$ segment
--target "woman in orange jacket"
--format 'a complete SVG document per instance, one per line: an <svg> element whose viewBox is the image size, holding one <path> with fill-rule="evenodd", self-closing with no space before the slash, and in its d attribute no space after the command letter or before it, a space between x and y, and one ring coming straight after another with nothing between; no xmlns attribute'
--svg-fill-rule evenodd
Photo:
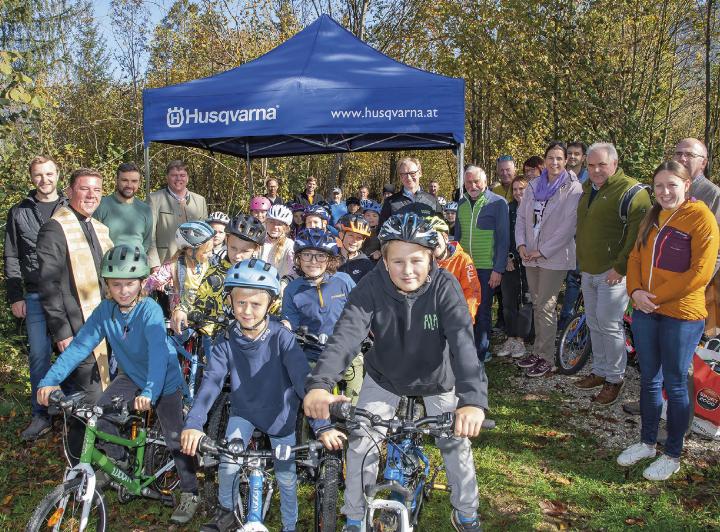
<svg viewBox="0 0 720 532"><path fill-rule="evenodd" d="M665 480L679 470L684 435L689 421L689 402L687 386L687 373L695 349L703 332L706 313L704 292L712 277L718 251L719 232L716 218L704 203L687 197L692 178L681 164L672 161L661 164L655 171L653 180L656 202L641 224L636 245L629 256L627 272L627 290L632 299L634 308L632 330L641 372L641 441L627 448L619 455L617 462L623 466L630 466L645 458L654 457L661 409L663 384L668 397L667 416L668 435L663 455L644 470L643 475L649 480Z"/></svg>
<svg viewBox="0 0 720 532"><path fill-rule="evenodd" d="M471 257L464 252L459 242L449 241L449 228L446 221L437 216L433 216L426 219L438 234L438 246L434 252L438 266L450 272L458 279L464 294L474 324L477 310L481 301L481 286Z"/></svg>

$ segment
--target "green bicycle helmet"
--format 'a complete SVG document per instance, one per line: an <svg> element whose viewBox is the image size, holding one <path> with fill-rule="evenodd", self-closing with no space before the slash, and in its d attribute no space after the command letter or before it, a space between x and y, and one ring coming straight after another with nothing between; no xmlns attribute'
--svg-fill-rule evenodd
<svg viewBox="0 0 720 532"><path fill-rule="evenodd" d="M123 244L114 247L110 249L104 254L101 265L101 277L108 279L143 279L150 274L150 270L147 257L144 251L140 248L136 246L131 246Z"/></svg>

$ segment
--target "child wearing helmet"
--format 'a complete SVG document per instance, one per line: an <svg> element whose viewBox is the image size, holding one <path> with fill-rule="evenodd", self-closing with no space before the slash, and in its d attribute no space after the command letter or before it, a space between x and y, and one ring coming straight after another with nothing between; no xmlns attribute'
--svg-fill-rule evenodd
<svg viewBox="0 0 720 532"><path fill-rule="evenodd" d="M455 225L456 221L458 204L454 200L446 204L443 209L443 215L448 225L450 235L455 235Z"/></svg>
<svg viewBox="0 0 720 532"><path fill-rule="evenodd" d="M295 274L294 269L294 253L293 249L294 243L293 239L289 237L290 227L293 221L293 214L290 209L282 205L274 205L268 212L266 223L267 233L263 247L261 257L264 261L268 262L274 266L278 271L281 279L285 279L283 286L288 282L286 278L294 278Z"/></svg>
<svg viewBox="0 0 720 532"><path fill-rule="evenodd" d="M445 462L452 506L451 521L454 530L479 531L477 481L469 437L478 436L488 406L486 374L476 352L471 317L458 282L452 274L437 267L432 255L438 243L436 231L414 213L391 216L381 228L382 262L361 280L357 289L352 291L330 338L306 384L305 413L311 417L328 419L329 405L345 399L330 394L339 376L355 354L355 349L372 329L375 344L365 355L366 371L357 406L385 418L393 416L402 396L422 396L428 416L455 412L455 437L435 439ZM347 518L346 531L358 531L365 512L364 485L376 482L379 447L375 443L383 437L360 426L350 429L347 457L346 485L343 512Z"/></svg>
<svg viewBox="0 0 720 532"><path fill-rule="evenodd" d="M459 242L450 241L448 223L437 216L432 216L425 221L438 233L438 245L433 252L439 267L444 269L453 274L460 284L474 324L476 315L481 299L481 286L472 259L462 248Z"/></svg>
<svg viewBox="0 0 720 532"><path fill-rule="evenodd" d="M173 312L172 326L177 335L181 333L183 323L187 323L188 316L194 311L198 311L211 320L218 320L226 317L225 298L223 283L227 272L232 265L244 260L260 257L266 233L265 226L258 220L252 216L240 214L230 220L226 228L227 252L226 257L216 265L210 267L201 282L194 301L190 304L184 301L180 302ZM203 332L212 337L217 328L214 324L210 323L203 328Z"/></svg>
<svg viewBox="0 0 720 532"><path fill-rule="evenodd" d="M272 204L269 199L264 196L257 196L251 199L249 210L251 215L258 219L261 223L265 223L266 218L268 210L271 208Z"/></svg>
<svg viewBox="0 0 720 532"><path fill-rule="evenodd" d="M340 246L340 264L338 271L346 273L357 283L366 274L375 267L375 263L366 256L361 250L363 244L366 239L371 236L370 226L361 215L347 214L340 218L338 223L339 229L339 235L338 239Z"/></svg>
<svg viewBox="0 0 720 532"><path fill-rule="evenodd" d="M134 399L135 410L144 411L154 406L162 428L166 444L172 451L180 480L181 500L170 520L179 523L187 523L193 516L199 503L194 461L181 453L177 435L183 426L182 395L183 382L175 350L168 344L162 309L153 299L141 297L142 280L149 275L148 257L140 247L121 245L108 250L102 258L101 275L105 281L109 297L101 302L91 314L71 343L57 359L38 386L37 398L40 404L47 405L49 396L92 351L103 340L107 341L121 370L97 402L101 405L110 404L114 397L121 396L125 402ZM104 451L121 468L128 469L126 450L120 446L108 445ZM120 434L116 426L101 418L96 425L98 429L111 434Z"/></svg>
<svg viewBox="0 0 720 532"><path fill-rule="evenodd" d="M183 452L193 456L202 437L208 413L221 391L228 374L231 391L231 411L225 436L229 440L237 437L248 443L255 428L269 434L273 449L279 445L294 445L296 417L299 404L304 394L305 379L309 372L307 361L293 334L275 320L270 318L268 311L272 303L280 294L280 281L277 270L271 265L259 259L250 259L237 263L228 270L223 284L237 322L216 341L206 367L203 380L188 416L180 438ZM237 528L233 510L236 506L235 478L240 468L238 463L222 460L218 470L219 489L218 494L219 506L211 521L202 529L219 530L233 530ZM284 531L295 531L298 514L295 462L292 457L288 460L275 459L274 469L281 496L281 518ZM330 449L342 448L344 436L329 427L327 422L310 420L314 430L329 429L319 434L318 439Z"/></svg>
<svg viewBox="0 0 720 532"><path fill-rule="evenodd" d="M227 214L221 211L217 211L210 214L206 221L215 231L215 235L213 238L213 246L212 253L210 257L210 261L213 266L219 264L225 257L227 252L225 243L226 235L226 227L230 220Z"/></svg>
<svg viewBox="0 0 720 532"><path fill-rule="evenodd" d="M380 242L378 238L379 228L379 221L380 213L382 208L380 204L372 200L361 200L362 215L369 224L371 231L371 235L364 241L362 248L362 252L374 261L378 261L381 257L380 248Z"/></svg>
<svg viewBox="0 0 720 532"><path fill-rule="evenodd" d="M291 225L289 234L290 238L294 239L298 231L304 228L304 212L305 208L302 204L298 203L288 203L287 207L292 211L293 219Z"/></svg>

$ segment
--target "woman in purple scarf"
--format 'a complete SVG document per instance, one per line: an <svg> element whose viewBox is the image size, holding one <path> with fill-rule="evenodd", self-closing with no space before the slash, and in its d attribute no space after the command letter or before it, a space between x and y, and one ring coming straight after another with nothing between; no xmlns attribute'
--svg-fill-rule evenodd
<svg viewBox="0 0 720 532"><path fill-rule="evenodd" d="M559 292L568 270L574 269L576 265L575 248L576 211L578 202L582 194L582 187L574 173L566 170L567 150L563 142L552 141L545 151L545 170L529 184L518 208L515 235L518 252L526 269L528 286L530 290L534 311L535 340L531 354L518 361L518 366L526 369L528 377L541 377L551 370L555 351L555 337L557 324L556 305Z"/></svg>

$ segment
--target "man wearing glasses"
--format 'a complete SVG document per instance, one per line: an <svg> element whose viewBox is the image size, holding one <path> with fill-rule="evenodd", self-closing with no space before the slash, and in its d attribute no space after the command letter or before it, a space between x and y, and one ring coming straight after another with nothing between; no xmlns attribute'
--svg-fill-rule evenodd
<svg viewBox="0 0 720 532"><path fill-rule="evenodd" d="M720 188L705 177L704 172L708 162L706 146L700 140L693 138L684 138L676 146L673 155L673 159L684 166L692 178L692 182L689 191L690 196L705 202L720 223Z"/></svg>
<svg viewBox="0 0 720 532"><path fill-rule="evenodd" d="M398 161L396 168L397 173L401 180L403 185L402 190L388 197L384 200L380 217L379 225L381 225L391 216L397 213L402 207L415 202L422 203L427 205L440 216L442 216L442 210L435 196L422 190L420 186L420 180L422 176L421 164L417 158L409 157L405 157Z"/></svg>

